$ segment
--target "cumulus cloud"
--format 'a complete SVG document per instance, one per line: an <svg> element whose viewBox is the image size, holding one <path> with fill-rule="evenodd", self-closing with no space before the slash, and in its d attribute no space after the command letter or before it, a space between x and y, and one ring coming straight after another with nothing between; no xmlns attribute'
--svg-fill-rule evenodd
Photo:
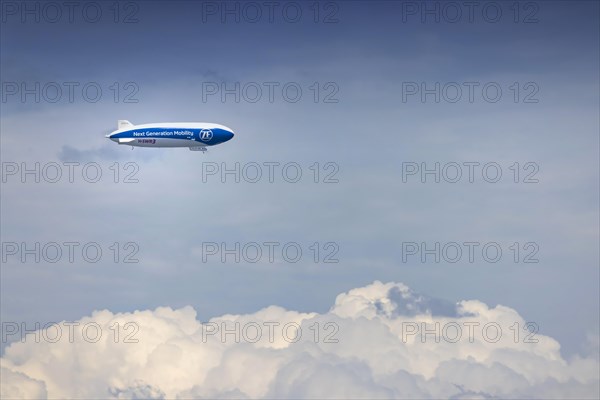
<svg viewBox="0 0 600 400"><path fill-rule="evenodd" d="M63 322L28 335L8 346L1 361L1 397L6 398L248 398L593 398L600 397L598 354L566 360L561 357L559 342L538 332L513 309L502 306L490 307L476 299L452 304L418 294L401 283L376 283L340 294L327 313L303 313L272 306L247 315L224 315L201 323L192 307L178 309L164 308L128 313L96 312L73 323Z"/></svg>

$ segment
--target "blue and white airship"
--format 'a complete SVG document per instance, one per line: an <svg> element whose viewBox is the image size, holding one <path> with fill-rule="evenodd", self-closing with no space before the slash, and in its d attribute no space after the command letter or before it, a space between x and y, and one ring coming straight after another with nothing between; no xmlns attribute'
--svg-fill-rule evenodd
<svg viewBox="0 0 600 400"><path fill-rule="evenodd" d="M233 130L225 126L212 123L157 123L134 125L126 120L118 120L118 129L105 136L118 144L141 147L187 147L193 151L206 151L207 147L216 145L226 142L233 138L234 134Z"/></svg>

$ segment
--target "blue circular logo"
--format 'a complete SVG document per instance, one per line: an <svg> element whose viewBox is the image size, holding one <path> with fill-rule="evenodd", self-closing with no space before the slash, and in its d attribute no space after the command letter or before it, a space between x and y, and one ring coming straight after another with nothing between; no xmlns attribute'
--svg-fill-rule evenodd
<svg viewBox="0 0 600 400"><path fill-rule="evenodd" d="M200 131L199 135L201 140L206 142L210 141L213 137L213 134L211 130L209 129L204 129Z"/></svg>

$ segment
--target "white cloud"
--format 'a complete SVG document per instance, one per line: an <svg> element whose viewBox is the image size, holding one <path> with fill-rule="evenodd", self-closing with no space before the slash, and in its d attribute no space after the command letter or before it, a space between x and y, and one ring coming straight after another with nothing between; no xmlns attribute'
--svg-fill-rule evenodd
<svg viewBox="0 0 600 400"><path fill-rule="evenodd" d="M47 397L47 393L44 382L30 378L26 374L20 373L4 367L0 367L1 386L0 393L0 397L5 398L12 398L16 399L25 398L29 399L38 398L43 398Z"/></svg>
<svg viewBox="0 0 600 400"><path fill-rule="evenodd" d="M477 300L463 301L453 305L415 293L403 284L376 282L368 286L351 290L338 296L328 313L300 313L272 305L253 314L220 316L205 323L198 322L195 310L190 307L174 310L167 308L118 314L101 310L79 320L71 335L63 322L61 338L52 344L47 340L55 337L56 327L40 333L38 342L32 334L9 346L1 360L2 398L191 398L525 398L599 398L599 364L597 354L566 360L562 358L558 341L538 333L528 336L523 318L514 310L500 305L492 308ZM103 335L93 344L97 326ZM86 341L83 335L83 326L88 326Z"/></svg>

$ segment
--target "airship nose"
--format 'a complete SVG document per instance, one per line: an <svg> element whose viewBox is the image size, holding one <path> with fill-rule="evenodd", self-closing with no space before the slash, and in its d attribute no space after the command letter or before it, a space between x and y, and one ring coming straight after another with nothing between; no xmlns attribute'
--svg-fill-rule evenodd
<svg viewBox="0 0 600 400"><path fill-rule="evenodd" d="M229 131L226 136L226 141L231 140L234 136L234 135L233 131Z"/></svg>

